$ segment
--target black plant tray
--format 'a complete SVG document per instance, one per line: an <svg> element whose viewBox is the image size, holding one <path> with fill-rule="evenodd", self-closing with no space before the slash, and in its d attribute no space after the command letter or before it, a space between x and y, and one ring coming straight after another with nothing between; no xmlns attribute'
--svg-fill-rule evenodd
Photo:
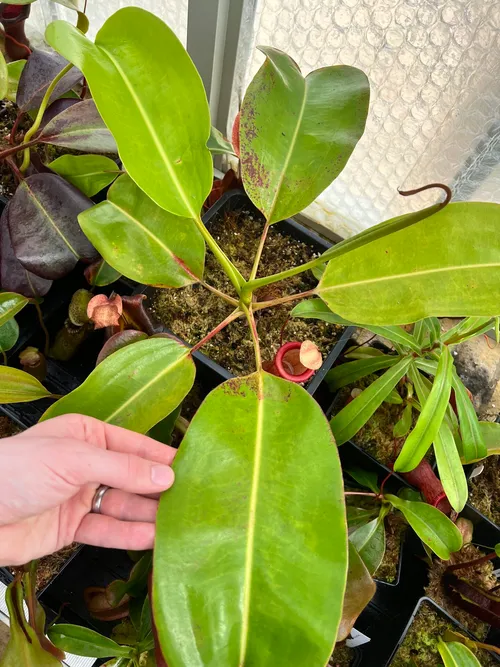
<svg viewBox="0 0 500 667"><path fill-rule="evenodd" d="M338 341L330 351L321 367L304 387L312 395L325 410L329 401L329 393L323 382L325 376L339 356L354 332L355 327L347 327ZM225 193L203 216L203 222L209 228L212 221L222 213L237 210L246 209L258 215L258 211L242 189ZM322 253L332 246L330 242L308 228L292 219L288 219L275 224L274 228L284 235L288 236L307 244L317 253ZM218 372L223 380L233 377L229 371L199 351L193 355ZM150 298L157 289L149 286L140 286L135 293L143 293ZM170 333L169 329L161 324L158 324L158 330Z"/></svg>

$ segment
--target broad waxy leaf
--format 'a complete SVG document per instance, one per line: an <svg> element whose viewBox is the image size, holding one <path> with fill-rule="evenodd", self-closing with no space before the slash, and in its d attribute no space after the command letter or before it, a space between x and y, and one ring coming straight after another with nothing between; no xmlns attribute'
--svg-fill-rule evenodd
<svg viewBox="0 0 500 667"><path fill-rule="evenodd" d="M179 216L197 217L212 186L213 169L211 155L206 145L211 129L208 104L202 81L194 65L177 37L158 17L140 8L127 7L119 10L107 19L98 33L94 44L73 26L63 21L56 21L47 27L46 38L50 45L82 69L100 114L116 140L121 158L129 175L158 205Z"/></svg>
<svg viewBox="0 0 500 667"><path fill-rule="evenodd" d="M0 403L14 403L27 402L48 397L52 394L33 376L19 369L1 365L0 368Z"/></svg>
<svg viewBox="0 0 500 667"><path fill-rule="evenodd" d="M348 473L358 484L371 490L375 493L379 493L378 477L375 472L368 471L361 468L355 467L351 467L349 468L344 468L344 471Z"/></svg>
<svg viewBox="0 0 500 667"><path fill-rule="evenodd" d="M169 338L151 338L125 347L115 352L96 367L81 386L58 401L43 414L42 421L62 414L77 413L92 416L106 422L121 426L140 433L145 433L164 417L172 412L193 386L195 367L188 349L176 340Z"/></svg>
<svg viewBox="0 0 500 667"><path fill-rule="evenodd" d="M154 556L154 616L165 661L170 667L233 667L239 664L269 667L278 661L298 667L326 665L338 632L347 570L347 546L342 481L337 449L321 409L302 387L261 371L245 377L228 380L211 392L194 416L175 460L176 484L160 500ZM305 466L296 455L298 441L315 465Z"/></svg>
<svg viewBox="0 0 500 667"><path fill-rule="evenodd" d="M97 258L97 253L80 228L77 218L78 214L93 205L92 201L56 174L39 173L28 177L20 183L9 205L8 217L11 242L19 262L28 270L43 278L50 280L62 277L71 271L80 259L91 261Z"/></svg>
<svg viewBox="0 0 500 667"><path fill-rule="evenodd" d="M89 197L93 196L113 182L121 172L116 163L110 158L100 155L65 155L61 156L49 164L50 169L64 178Z"/></svg>
<svg viewBox="0 0 500 667"><path fill-rule="evenodd" d="M7 62L8 84L7 92L5 96L9 101L14 102L16 101L17 91L21 74L26 64L26 60L19 60L8 63Z"/></svg>
<svg viewBox="0 0 500 667"><path fill-rule="evenodd" d="M404 409L401 417L399 421L394 425L393 430L393 434L395 438L405 437L409 431L411 427L412 423L412 404L407 404Z"/></svg>
<svg viewBox="0 0 500 667"><path fill-rule="evenodd" d="M234 149L230 141L228 141L220 131L216 128L212 126L210 136L207 143L207 146L210 151L212 155L223 154L228 154L236 156Z"/></svg>
<svg viewBox="0 0 500 667"><path fill-rule="evenodd" d="M112 134L107 128L96 107L94 100L88 99L72 105L62 111L45 125L35 136L38 142L52 144L62 147L84 151L91 153L107 153L116 154L118 150Z"/></svg>
<svg viewBox="0 0 500 667"><path fill-rule="evenodd" d="M456 512L461 512L467 502L468 492L468 488L467 481L455 440L452 431L446 422L443 422L440 427L434 439L434 450L440 479L447 497L451 505Z"/></svg>
<svg viewBox="0 0 500 667"><path fill-rule="evenodd" d="M57 624L50 627L48 631L49 639L58 647L73 654L88 657L102 658L113 657L131 657L135 654L133 647L127 646L122 646L110 639L89 628L75 625L65 624Z"/></svg>
<svg viewBox="0 0 500 667"><path fill-rule="evenodd" d="M497 289L500 278L500 246L497 242L500 228L500 204L468 203L452 203L433 215L411 226L374 241L330 262L316 291L334 312L347 319L357 322L368 322L373 325L404 324L431 316L483 316L495 314L498 310ZM412 254L408 255L408 248L412 248Z"/></svg>
<svg viewBox="0 0 500 667"><path fill-rule="evenodd" d="M381 510L379 517L360 527L349 535L349 540L355 547L359 555L363 561L369 573L373 576L380 565L384 557L386 546L384 518L388 511Z"/></svg>
<svg viewBox="0 0 500 667"><path fill-rule="evenodd" d="M12 318L0 326L0 351L5 352L10 350L16 343L18 339L19 335L19 327L15 319Z"/></svg>
<svg viewBox="0 0 500 667"><path fill-rule="evenodd" d="M353 324L333 313L321 299L312 299L299 302L292 310L290 314L291 316L304 318L319 319L330 323L348 326Z"/></svg>
<svg viewBox="0 0 500 667"><path fill-rule="evenodd" d="M97 357L96 362L96 366L103 362L107 357L126 346L148 338L147 334L141 331L130 329L119 331L106 340Z"/></svg>
<svg viewBox="0 0 500 667"><path fill-rule="evenodd" d="M304 78L295 62L283 52L271 47L258 47L266 56L266 60L247 88L240 114L240 158L243 183L248 196L271 224L289 217L306 208L341 172L364 131L369 101L369 85L367 77L361 70L346 66L325 67L312 72Z"/></svg>
<svg viewBox="0 0 500 667"><path fill-rule="evenodd" d="M381 370L394 366L401 358L396 356L383 355L357 360L339 365L335 367L327 373L325 379L330 389L334 391L355 382L360 379Z"/></svg>
<svg viewBox="0 0 500 667"><path fill-rule="evenodd" d="M0 327L4 324L24 308L28 303L28 299L21 294L10 292L0 292Z"/></svg>
<svg viewBox="0 0 500 667"><path fill-rule="evenodd" d="M349 505L346 505L346 513L349 532L352 532L361 526L376 518L379 514L379 508L375 507L372 509L360 508Z"/></svg>
<svg viewBox="0 0 500 667"><path fill-rule="evenodd" d="M338 446L342 444L354 436L359 430L370 418L399 381L406 373L411 363L411 357L405 357L399 360L397 364L390 368L336 415L332 419L330 423Z"/></svg>
<svg viewBox="0 0 500 667"><path fill-rule="evenodd" d="M35 49L28 58L20 77L17 91L16 102L20 111L30 111L38 108L48 87L57 74L67 65L68 61L57 54ZM49 99L49 104L71 89L82 79L82 73L73 67L57 84Z"/></svg>
<svg viewBox="0 0 500 667"><path fill-rule="evenodd" d="M376 585L353 544L349 541L348 569L346 589L343 604L342 617L338 631L337 642L342 641L347 638L360 614L370 601L376 592Z"/></svg>
<svg viewBox="0 0 500 667"><path fill-rule="evenodd" d="M16 292L30 298L45 296L52 285L52 281L40 277L26 270L16 257L11 241L8 219L8 213L10 204L8 202L3 211L0 220L0 284L4 290Z"/></svg>
<svg viewBox="0 0 500 667"><path fill-rule="evenodd" d="M401 511L410 525L422 541L429 546L436 555L443 560L449 560L450 554L460 550L462 546L462 536L459 530L451 520L438 509L426 503L406 500L387 493L384 497L397 509Z"/></svg>
<svg viewBox="0 0 500 667"><path fill-rule="evenodd" d="M465 645L459 642L444 642L439 638L438 646L438 650L444 664L444 667L481 667L481 664L472 651Z"/></svg>
<svg viewBox="0 0 500 667"><path fill-rule="evenodd" d="M152 564L152 551L147 551L134 566L127 581L123 580L116 580L110 583L106 589L106 598L112 606L118 606L122 601L126 594L132 597L137 597L147 591L148 583L148 578Z"/></svg>
<svg viewBox="0 0 500 667"><path fill-rule="evenodd" d="M450 351L447 347L443 347L431 391L422 407L422 411L414 428L406 440L394 465L394 471L407 472L414 469L420 462L435 439L445 416L450 397L453 362Z"/></svg>
<svg viewBox="0 0 500 667"><path fill-rule="evenodd" d="M9 75L6 61L3 53L0 53L0 99L4 99L7 96L9 84Z"/></svg>
<svg viewBox="0 0 500 667"><path fill-rule="evenodd" d="M465 463L471 462L486 457L487 453L486 445L473 404L467 392L466 388L455 370L453 370L452 381L460 427L460 432L462 440L462 451Z"/></svg>
<svg viewBox="0 0 500 667"><path fill-rule="evenodd" d="M204 265L205 243L193 220L173 215L156 205L134 182L128 175L124 174L109 188L107 200L80 215L78 220L83 231L107 262L117 271L138 282L163 287L182 287L197 280L186 271L185 266L195 276L202 278Z"/></svg>

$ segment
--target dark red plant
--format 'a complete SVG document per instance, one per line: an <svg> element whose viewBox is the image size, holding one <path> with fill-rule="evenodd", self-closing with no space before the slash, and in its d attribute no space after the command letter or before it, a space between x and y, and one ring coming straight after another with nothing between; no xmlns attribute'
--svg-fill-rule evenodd
<svg viewBox="0 0 500 667"><path fill-rule="evenodd" d="M25 22L30 13L30 5L13 5L4 3L0 3L0 21L4 27L5 35L5 46L8 56L13 60L25 59L29 57L31 53L29 41L25 33Z"/></svg>
<svg viewBox="0 0 500 667"><path fill-rule="evenodd" d="M407 481L418 489L422 494L427 503L435 507L447 515L451 514L452 510L451 506L444 491L443 485L434 472L428 461L424 459L420 463L415 469L402 475Z"/></svg>

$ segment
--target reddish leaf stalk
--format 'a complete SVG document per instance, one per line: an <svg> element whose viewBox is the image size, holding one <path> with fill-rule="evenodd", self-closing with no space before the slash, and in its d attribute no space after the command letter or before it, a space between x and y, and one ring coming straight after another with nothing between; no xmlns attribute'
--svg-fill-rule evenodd
<svg viewBox="0 0 500 667"><path fill-rule="evenodd" d="M243 314L238 308L222 322L191 348L191 353L193 353L199 349L218 333L233 321L239 317Z"/></svg>
<svg viewBox="0 0 500 667"><path fill-rule="evenodd" d="M435 182L437 183L431 183L412 190L404 191L398 190L398 193L403 196L411 196L427 190L429 189L438 188L442 189L445 193L446 196L444 201L440 203L442 207L446 206L451 200L452 196L452 191L450 187L444 184Z"/></svg>
<svg viewBox="0 0 500 667"><path fill-rule="evenodd" d="M283 297L269 301L257 302L253 304L253 309L254 311L276 306L296 300L308 297L314 295L316 289L312 289L307 291L300 293Z"/></svg>

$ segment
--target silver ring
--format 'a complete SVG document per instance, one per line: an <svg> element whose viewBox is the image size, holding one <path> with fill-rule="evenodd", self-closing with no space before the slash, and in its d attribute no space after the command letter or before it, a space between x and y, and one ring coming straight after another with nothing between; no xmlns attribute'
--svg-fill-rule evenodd
<svg viewBox="0 0 500 667"><path fill-rule="evenodd" d="M92 501L91 510L92 513L101 514L101 507L104 496L111 487L101 484L97 489L95 493Z"/></svg>

